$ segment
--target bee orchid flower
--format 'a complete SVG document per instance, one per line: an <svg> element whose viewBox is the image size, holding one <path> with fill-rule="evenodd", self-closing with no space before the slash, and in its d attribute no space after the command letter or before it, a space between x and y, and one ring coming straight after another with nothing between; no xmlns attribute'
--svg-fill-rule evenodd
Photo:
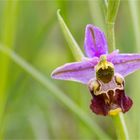
<svg viewBox="0 0 140 140"><path fill-rule="evenodd" d="M124 77L134 72L139 69L140 69L140 54L119 53L118 49L109 54L108 51L108 47L106 38L104 32L100 29L90 24L86 26L85 36L85 40L84 44L85 52L87 57L82 59L82 61L78 62L68 63L64 65L59 67L52 72L52 78L56 79L65 80L69 80L82 83L87 85L91 94L93 98L92 98L90 107L93 112L99 115L116 115L120 112L126 113L131 107L133 103L131 99L125 94L125 82Z"/></svg>

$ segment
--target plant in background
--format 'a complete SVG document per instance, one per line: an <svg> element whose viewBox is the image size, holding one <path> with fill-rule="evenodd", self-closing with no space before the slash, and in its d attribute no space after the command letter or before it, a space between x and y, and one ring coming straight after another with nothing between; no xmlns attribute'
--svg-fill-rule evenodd
<svg viewBox="0 0 140 140"><path fill-rule="evenodd" d="M112 53L108 54L108 47L106 39L104 34L99 28L92 25L87 25L85 35L85 49L86 55L89 57L83 58L82 62L78 62L68 63L60 67L53 71L52 76L52 77L56 79L69 80L79 82L85 84L89 87L90 93L92 94L93 98L91 102L90 109L97 114L104 115L116 115L120 112L124 113L129 110L132 105L132 101L129 97L125 95L124 81L124 77L139 69L140 67L140 54L120 54L118 50L113 51Z"/></svg>

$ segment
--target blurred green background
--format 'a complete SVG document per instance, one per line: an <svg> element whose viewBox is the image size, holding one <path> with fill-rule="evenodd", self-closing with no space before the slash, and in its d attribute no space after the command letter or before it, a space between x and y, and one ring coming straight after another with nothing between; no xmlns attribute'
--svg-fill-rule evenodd
<svg viewBox="0 0 140 140"><path fill-rule="evenodd" d="M86 112L93 122L97 123L102 130L113 139L116 139L115 129L111 117L104 117L93 114L89 108L91 97L86 86L74 82L64 81L52 80L50 76L51 72L57 67L67 62L73 62L75 60L61 31L56 14L57 9L61 9L61 13L66 23L82 50L83 50L85 26L90 23L100 27L102 30L106 31L104 1L86 0L30 0L11 0L7 1L0 0L0 43L8 46L42 73L56 85L73 101L85 112ZM5 103L4 118L4 131L5 139L10 140L22 139L51 140L92 140L97 139L97 135L82 121L77 116L74 112L69 110L66 106L51 93L49 89L44 88L38 81L34 79L19 66L10 59L0 52L0 102L0 110ZM135 1L132 5L127 1L121 1L115 26L116 42L116 47L122 52L140 52L140 44L139 40L140 32L140 24L139 20L140 16L140 1ZM135 140L140 139L140 110L139 106L140 98L140 71L126 78L126 92L133 100L134 104L131 110L124 115L126 120L126 122L131 140Z"/></svg>

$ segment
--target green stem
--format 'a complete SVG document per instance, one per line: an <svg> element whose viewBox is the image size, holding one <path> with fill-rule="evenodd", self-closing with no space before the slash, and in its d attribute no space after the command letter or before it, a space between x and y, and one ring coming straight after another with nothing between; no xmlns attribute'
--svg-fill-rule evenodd
<svg viewBox="0 0 140 140"><path fill-rule="evenodd" d="M116 46L115 48L115 36L114 27L116 18L118 11L120 0L108 0L108 6L106 19L107 29L107 36L109 48L109 50L111 53L114 49L115 51ZM127 128L125 123L124 118L122 113L120 113L117 115L112 117L115 125L118 138L118 139L123 140L129 140L129 138Z"/></svg>
<svg viewBox="0 0 140 140"><path fill-rule="evenodd" d="M107 27L107 35L109 50L111 53L114 49L115 51L115 37L114 28L115 22L119 7L120 1L121 0L108 0L107 9L106 21Z"/></svg>
<svg viewBox="0 0 140 140"><path fill-rule="evenodd" d="M116 129L117 135L119 140L129 140L129 137L126 125L124 119L124 117L122 113L118 113L120 114L111 118L113 119Z"/></svg>
<svg viewBox="0 0 140 140"><path fill-rule="evenodd" d="M107 26L107 36L108 40L109 52L113 52L111 51L115 50L116 46L115 48L115 36L114 27L114 23L109 23L108 21Z"/></svg>

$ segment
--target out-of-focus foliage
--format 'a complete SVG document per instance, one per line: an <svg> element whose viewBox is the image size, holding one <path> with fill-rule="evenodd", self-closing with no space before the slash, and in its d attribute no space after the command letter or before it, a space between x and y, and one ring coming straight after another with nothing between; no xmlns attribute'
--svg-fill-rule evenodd
<svg viewBox="0 0 140 140"><path fill-rule="evenodd" d="M42 1L24 0L18 0L16 4L17 8L14 15L9 12L12 5L12 1L0 1L0 43L5 43L3 37L7 38L8 41L12 35L12 44L11 48L43 73L51 80L50 74L53 69L67 62L75 61L70 50L67 46L68 45L63 36L57 19L56 13L57 9L61 9L61 12L69 28L83 51L84 34L85 26L90 23L100 27L105 31L106 29L104 14L105 10L103 1L96 1L92 0L88 1L84 0L76 1L72 0L68 1L60 0L46 0ZM79 120L75 114L70 111L59 101L54 98L49 91L42 87L38 82L33 79L18 66L9 59L6 72L5 95L7 100L6 103L6 109L4 114L5 122L5 139L42 139L59 140L57 139L66 140L89 140L96 139L96 137L88 127ZM98 124L106 133L112 137L112 139L116 138L112 122L110 117L100 117L92 113L89 107L91 97L86 86L71 82L52 80L61 89L83 110L88 113L91 118L98 123ZM116 21L115 29L116 37L116 47L122 52L140 52L140 46L136 47L133 17L128 1L121 1L119 12ZM129 96L133 98L134 104L132 108L125 116L131 139L138 139L140 130L140 119L139 121L140 114L139 107L140 91L139 80L140 73L138 72L126 78L126 91ZM138 12L140 5L140 1L135 4L138 8L137 12L137 16L139 16ZM0 60L1 68L5 63L4 61ZM5 26L9 27L7 32ZM12 32L10 27L14 27ZM3 76L0 72L0 77L4 77ZM11 35L7 33L13 33Z"/></svg>

